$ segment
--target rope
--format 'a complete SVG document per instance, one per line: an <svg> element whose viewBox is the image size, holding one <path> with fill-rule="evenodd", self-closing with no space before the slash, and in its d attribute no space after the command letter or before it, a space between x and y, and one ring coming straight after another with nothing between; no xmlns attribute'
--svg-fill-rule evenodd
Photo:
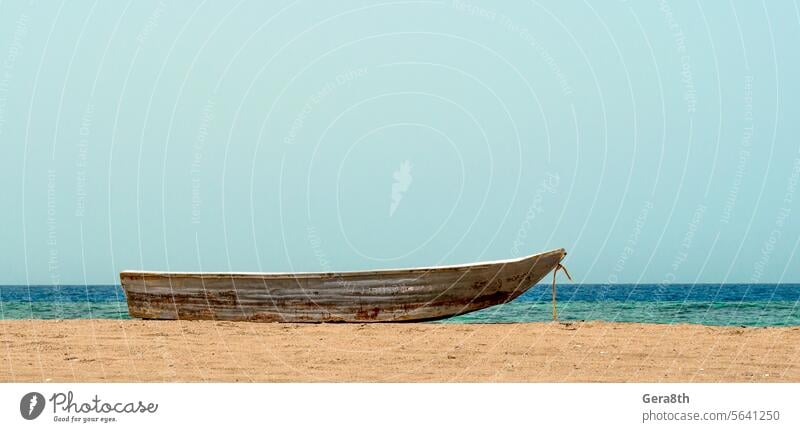
<svg viewBox="0 0 800 432"><path fill-rule="evenodd" d="M566 275L569 280L572 281L572 279L568 271L565 266L564 266L559 262L553 272L552 295L552 309L553 321L557 321L557 316L556 293L556 275L561 269Z"/></svg>

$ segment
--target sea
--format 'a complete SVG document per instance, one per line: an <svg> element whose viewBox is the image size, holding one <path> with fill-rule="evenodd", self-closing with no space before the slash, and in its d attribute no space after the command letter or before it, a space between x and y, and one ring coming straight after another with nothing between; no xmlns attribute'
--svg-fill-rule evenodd
<svg viewBox="0 0 800 432"><path fill-rule="evenodd" d="M594 321L656 323L690 323L723 326L800 326L800 284L672 284L666 285L636 284L601 285L585 284L560 284L557 288L557 308L559 321ZM0 319L67 319L88 318L129 319L124 293L119 285L60 285L56 286L0 286ZM440 321L444 323L513 323L550 321L552 317L551 285L536 285L512 302Z"/></svg>

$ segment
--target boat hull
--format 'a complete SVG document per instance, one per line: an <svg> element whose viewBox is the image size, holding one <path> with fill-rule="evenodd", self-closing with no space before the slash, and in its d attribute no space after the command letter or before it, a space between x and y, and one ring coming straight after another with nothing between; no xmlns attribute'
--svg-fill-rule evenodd
<svg viewBox="0 0 800 432"><path fill-rule="evenodd" d="M152 319L211 320L308 323L329 322L392 322L433 320L455 316L513 300L555 269L566 254L563 248L514 260L443 267L337 273L297 273L293 274L247 273L181 273L125 271L120 274L121 283L126 295L130 316L137 318Z"/></svg>

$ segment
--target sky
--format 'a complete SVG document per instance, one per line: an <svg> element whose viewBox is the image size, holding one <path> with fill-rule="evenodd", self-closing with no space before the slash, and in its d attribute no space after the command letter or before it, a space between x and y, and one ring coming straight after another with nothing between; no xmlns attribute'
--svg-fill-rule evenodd
<svg viewBox="0 0 800 432"><path fill-rule="evenodd" d="M188 271L336 271L450 264L517 257L562 247L569 251L565 263L578 283L800 283L800 191L800 83L800 14L797 3L754 1L561 2L419 1L203 1L38 2L3 0L0 11L0 284L111 284L124 269Z"/></svg>

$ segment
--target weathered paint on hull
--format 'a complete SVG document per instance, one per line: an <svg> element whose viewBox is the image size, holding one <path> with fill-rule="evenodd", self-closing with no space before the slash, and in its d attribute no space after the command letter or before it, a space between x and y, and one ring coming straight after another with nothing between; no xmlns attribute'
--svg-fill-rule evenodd
<svg viewBox="0 0 800 432"><path fill-rule="evenodd" d="M443 267L337 273L295 273L291 274L249 273L169 273L125 271L119 275L127 298L129 313L132 317L152 319L215 320L273 322L386 322L434 320L462 314L513 300L555 269L566 254L563 248L519 259Z"/></svg>

